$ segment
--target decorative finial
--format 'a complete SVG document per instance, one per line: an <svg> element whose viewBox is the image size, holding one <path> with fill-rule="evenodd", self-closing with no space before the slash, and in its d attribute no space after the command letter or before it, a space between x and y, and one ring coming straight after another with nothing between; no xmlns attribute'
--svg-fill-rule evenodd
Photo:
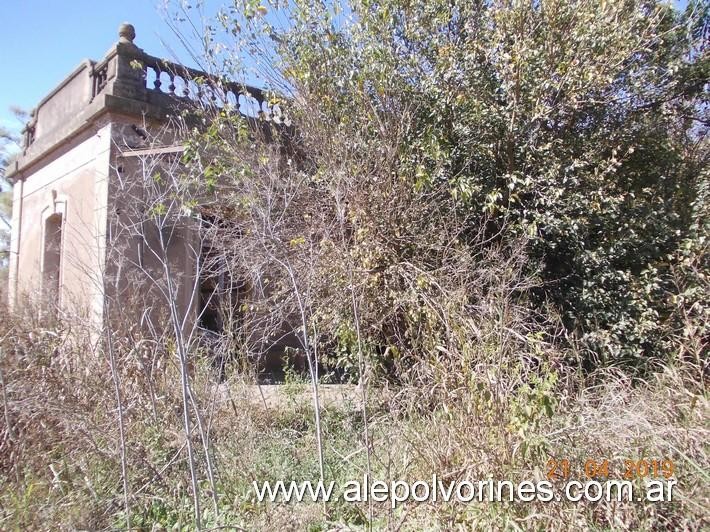
<svg viewBox="0 0 710 532"><path fill-rule="evenodd" d="M133 40L135 39L136 35L134 26L130 23L124 22L119 27L119 42L124 43L133 44Z"/></svg>

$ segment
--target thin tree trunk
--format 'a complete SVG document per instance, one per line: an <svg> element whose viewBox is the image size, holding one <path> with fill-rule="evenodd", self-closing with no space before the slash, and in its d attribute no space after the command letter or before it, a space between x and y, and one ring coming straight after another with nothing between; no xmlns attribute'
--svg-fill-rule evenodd
<svg viewBox="0 0 710 532"><path fill-rule="evenodd" d="M117 370L113 341L113 334L109 324L106 328L107 336L107 347L110 367L114 389L118 415L118 420L120 451L121 470L124 498L124 504L126 515L126 529L131 530L131 524L130 497L128 482L128 471L126 451L125 431L120 380ZM106 300L104 320L110 316L110 309L109 302Z"/></svg>
<svg viewBox="0 0 710 532"><path fill-rule="evenodd" d="M301 318L302 328L302 344L305 352L311 378L312 394L314 409L314 419L316 427L316 436L320 475L321 482L325 483L324 468L324 457L321 433L320 404L318 392L318 381L316 365L317 361L312 359L310 344L308 340L308 324L304 304L292 268L280 261L283 266L285 266L291 280L295 295L297 300ZM324 500L324 514L326 510Z"/></svg>
<svg viewBox="0 0 710 532"><path fill-rule="evenodd" d="M363 422L366 451L366 471L368 478L372 478L371 459L371 452L367 411L367 390L366 365L362 348L362 342L360 326L359 314L354 292L354 287L352 267L349 263L349 277L351 298L357 342L359 374L359 383L362 405L362 418ZM374 512L372 497L368 497L368 530L372 530L372 524Z"/></svg>
<svg viewBox="0 0 710 532"><path fill-rule="evenodd" d="M173 326L180 365L182 402L183 402L183 421L185 432L191 481L193 493L193 503L195 515L195 524L198 532L201 528L201 515L199 487L197 476L192 439L192 429L190 419L190 408L189 377L187 365L187 355L175 301L176 296L172 283L171 273L167 261L167 254L164 254L163 267L166 280L169 303L170 317ZM161 246L165 252L165 247L161 237Z"/></svg>

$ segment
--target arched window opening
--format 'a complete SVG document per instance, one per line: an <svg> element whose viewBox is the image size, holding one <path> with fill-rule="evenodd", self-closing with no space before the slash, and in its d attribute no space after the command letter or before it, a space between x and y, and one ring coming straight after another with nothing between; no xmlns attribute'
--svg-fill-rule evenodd
<svg viewBox="0 0 710 532"><path fill-rule="evenodd" d="M45 220L44 235L43 266L43 287L44 295L51 301L58 302L58 298L60 290L61 268L61 253L63 220L63 216L60 212L50 216Z"/></svg>

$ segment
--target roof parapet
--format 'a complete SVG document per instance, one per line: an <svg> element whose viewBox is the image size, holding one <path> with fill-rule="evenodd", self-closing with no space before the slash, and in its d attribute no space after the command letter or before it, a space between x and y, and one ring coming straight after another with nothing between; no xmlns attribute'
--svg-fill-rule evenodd
<svg viewBox="0 0 710 532"><path fill-rule="evenodd" d="M93 123L98 116L106 112L113 112L164 121L179 106L192 105L227 107L246 116L261 117L267 120L281 112L270 107L261 89L234 82L148 54L134 44L136 33L134 26L124 21L118 28L118 41L100 61L86 60L43 99L31 113L31 118L23 130L23 151L7 168L6 176L11 182L21 177L21 170Z"/></svg>

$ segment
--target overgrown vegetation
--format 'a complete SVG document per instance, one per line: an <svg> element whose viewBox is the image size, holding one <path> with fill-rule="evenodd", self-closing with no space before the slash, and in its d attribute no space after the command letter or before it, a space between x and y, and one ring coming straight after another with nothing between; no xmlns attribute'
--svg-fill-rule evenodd
<svg viewBox="0 0 710 532"><path fill-rule="evenodd" d="M194 224L216 260L202 266L247 286L237 308L229 302L221 354L238 352L238 360L219 373L180 316L167 316L168 333L112 335L108 347L74 321L52 326L18 316L2 324L3 461L0 523L7 528L40 528L51 522L71 528L179 527L441 529L703 529L709 512L707 443L708 239L708 6L692 2L683 14L657 2L360 2L347 4L292 1L286 8L243 1L225 8L205 30L206 62L229 78L244 74L243 65L256 65L281 113L247 119L226 106L187 109L186 150L180 161L159 157L141 162L140 197L113 227L131 237L147 223L162 229ZM380 479L394 480L499 478L517 481L544 478L550 456L581 464L587 459L671 459L676 463L677 495L673 502L405 504L393 511L385 504L256 503L251 481ZM254 377L242 368L286 329L294 331L306 376L288 372L282 402L272 406L250 385ZM325 366L355 385L350 400L322 405ZM168 293L172 280L165 248L153 250L165 274L152 280L156 293Z"/></svg>
<svg viewBox="0 0 710 532"><path fill-rule="evenodd" d="M462 2L428 2L420 4L381 1L353 3L357 23L350 25L337 16L337 6L298 5L289 30L280 31L271 18L251 19L244 39L247 49L268 50L258 39L265 35L277 40L276 57L256 56L263 62L273 59L298 101L296 124L307 123L299 139L316 168L319 181L392 178L403 181L429 209L439 209L439 197L455 199L446 209L462 210L470 223L458 223L463 242L484 223L486 241L494 245L526 236L530 271L539 274L540 286L531 293L537 304L553 303L569 333L575 335L587 369L609 364L641 369L678 355L672 338L681 328L674 296L680 296L675 276L689 246L702 254L707 224L705 193L708 181L707 127L708 27L707 5L691 2L684 15L655 2L548 2L543 4ZM224 16L225 28L234 29L236 21ZM708 284L694 279L692 292ZM378 223L371 212L364 223ZM397 203L386 210L397 213ZM694 311L706 316L706 307Z"/></svg>
<svg viewBox="0 0 710 532"><path fill-rule="evenodd" d="M707 514L707 396L690 364L681 369L668 368L640 386L619 373L596 375L605 384L587 387L579 375L554 369L535 379L520 369L527 352L505 353L490 347L475 366L442 360L429 386L370 387L368 414L370 470L373 478L385 480L429 480L432 474L453 481L491 476L515 480L545 478L547 460L552 456L582 463L589 457L608 457L613 461L663 456L675 460L679 486L673 503L539 503L403 504L393 512L387 504L375 504L371 521L367 505L341 502L321 503L256 503L251 481L319 479L313 410L307 398L297 396L311 385L292 381L278 403L264 407L259 392L235 374L218 387L209 361L195 357L191 390L206 405L203 412L210 421L210 445L215 457L219 498L217 517L210 501L203 457L197 460L203 504L202 526L206 529L219 525L237 528L329 529L335 527L388 529L471 528L541 528L565 530L574 527L629 529L703 529ZM66 341L65 330L19 321L3 324L3 417L1 520L4 529L125 529L117 414L107 357L90 342ZM178 384L180 371L177 357L124 343L116 346L125 413L125 438L132 525L146 530L195 528ZM326 479L341 483L361 478L368 469L359 401L344 400L326 407L321 411ZM426 393L428 408L423 408L418 393Z"/></svg>

